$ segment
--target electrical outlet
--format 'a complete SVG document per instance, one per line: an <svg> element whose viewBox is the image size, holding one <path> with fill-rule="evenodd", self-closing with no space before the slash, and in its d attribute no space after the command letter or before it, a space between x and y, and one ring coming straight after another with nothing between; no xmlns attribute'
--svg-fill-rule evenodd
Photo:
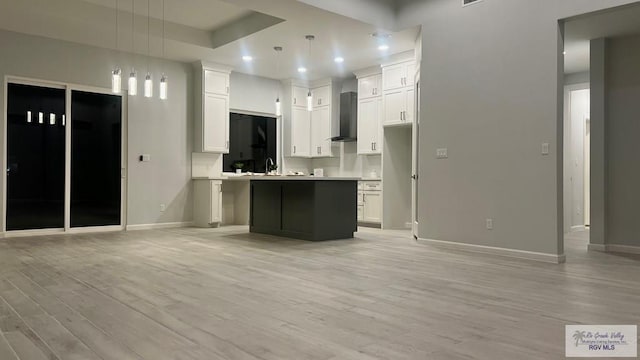
<svg viewBox="0 0 640 360"><path fill-rule="evenodd" d="M166 210L166 205L164 204L160 204L160 211L163 212Z"/></svg>
<svg viewBox="0 0 640 360"><path fill-rule="evenodd" d="M541 151L542 155L549 155L550 151L550 147L549 143L542 143Z"/></svg>
<svg viewBox="0 0 640 360"><path fill-rule="evenodd" d="M490 219L486 219L486 228L489 230L493 230L493 219L489 218Z"/></svg>
<svg viewBox="0 0 640 360"><path fill-rule="evenodd" d="M436 155L438 159L444 159L448 158L448 149L446 148L439 148L437 149L437 153Z"/></svg>

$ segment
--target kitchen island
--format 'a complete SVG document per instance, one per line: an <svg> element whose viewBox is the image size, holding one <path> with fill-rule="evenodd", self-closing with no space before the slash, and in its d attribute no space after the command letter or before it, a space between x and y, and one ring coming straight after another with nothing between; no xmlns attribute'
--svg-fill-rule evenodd
<svg viewBox="0 0 640 360"><path fill-rule="evenodd" d="M250 232L267 234L313 241L353 238L353 233L357 230L357 186L358 178L289 177L273 176L265 176L260 178L251 178L250 183Z"/></svg>

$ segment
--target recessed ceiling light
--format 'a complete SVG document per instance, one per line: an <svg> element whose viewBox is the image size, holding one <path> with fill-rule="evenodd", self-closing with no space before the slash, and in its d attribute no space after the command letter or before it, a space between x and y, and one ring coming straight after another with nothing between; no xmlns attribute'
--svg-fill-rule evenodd
<svg viewBox="0 0 640 360"><path fill-rule="evenodd" d="M378 50L383 51L385 51L389 49L389 46L385 44L380 45L378 46Z"/></svg>
<svg viewBox="0 0 640 360"><path fill-rule="evenodd" d="M389 33L379 32L376 32L369 34L373 37L380 39L387 39L392 37L393 36Z"/></svg>
<svg viewBox="0 0 640 360"><path fill-rule="evenodd" d="M567 53L567 51L563 51L563 55L566 55Z"/></svg>
<svg viewBox="0 0 640 360"><path fill-rule="evenodd" d="M344 62L344 58L342 57L335 57L334 61L337 63L342 63Z"/></svg>
<svg viewBox="0 0 640 360"><path fill-rule="evenodd" d="M246 62L251 62L253 59L253 57L248 55L246 55L242 57L242 60Z"/></svg>
<svg viewBox="0 0 640 360"><path fill-rule="evenodd" d="M306 73L307 71L308 70L304 67L300 67L297 69L299 73Z"/></svg>

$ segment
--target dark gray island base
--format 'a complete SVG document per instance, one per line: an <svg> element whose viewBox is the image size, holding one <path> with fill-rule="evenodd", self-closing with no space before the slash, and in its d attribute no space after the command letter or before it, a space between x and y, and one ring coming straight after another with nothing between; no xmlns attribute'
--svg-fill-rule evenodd
<svg viewBox="0 0 640 360"><path fill-rule="evenodd" d="M274 235L299 239L316 241L353 238L353 234L357 229L357 179L305 178L266 177L262 179L251 179L250 184L250 232Z"/></svg>

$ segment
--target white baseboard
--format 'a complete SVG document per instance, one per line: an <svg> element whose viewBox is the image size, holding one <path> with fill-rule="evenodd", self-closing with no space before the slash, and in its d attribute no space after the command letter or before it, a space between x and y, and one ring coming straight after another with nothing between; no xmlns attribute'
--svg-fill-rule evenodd
<svg viewBox="0 0 640 360"><path fill-rule="evenodd" d="M455 242L420 238L416 241L444 248L495 255L537 261L541 262L558 264L563 263L567 260L564 254L559 255L511 249L486 246Z"/></svg>
<svg viewBox="0 0 640 360"><path fill-rule="evenodd" d="M636 254L640 254L640 246L619 245L615 244L605 244L607 245L599 244L589 244L587 249L591 251L608 252L613 253Z"/></svg>
<svg viewBox="0 0 640 360"><path fill-rule="evenodd" d="M189 227L194 225L194 222L190 221L191 222L175 222L165 223L147 224L143 224L127 225L126 228L127 231L146 230L150 230L163 229L172 228Z"/></svg>
<svg viewBox="0 0 640 360"><path fill-rule="evenodd" d="M594 244L590 243L589 245L588 243L588 250L591 251L606 252L607 250L607 249L606 245L602 244Z"/></svg>

